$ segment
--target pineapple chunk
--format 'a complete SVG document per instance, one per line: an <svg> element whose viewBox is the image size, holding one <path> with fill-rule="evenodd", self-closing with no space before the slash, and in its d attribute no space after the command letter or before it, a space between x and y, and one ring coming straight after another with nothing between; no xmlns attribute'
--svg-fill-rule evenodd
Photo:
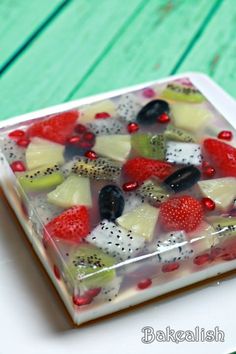
<svg viewBox="0 0 236 354"><path fill-rule="evenodd" d="M27 168L31 170L32 169L38 168L45 165L49 165L62 164L64 163L64 155L63 157L64 150L64 146L44 139L35 137L31 141L31 142L26 150L25 155L26 160Z"/></svg>
<svg viewBox="0 0 236 354"><path fill-rule="evenodd" d="M226 177L224 178L220 178L208 180L199 181L198 184L201 194L205 197L207 197L211 199L215 202L217 208L225 211L226 210L232 205L234 200L236 197L236 178L232 177Z"/></svg>
<svg viewBox="0 0 236 354"><path fill-rule="evenodd" d="M153 207L146 203L145 203L130 212L124 214L117 219L116 220L117 223L124 228L132 231L138 235L144 237L148 241L152 240L155 227L158 217L159 213L159 209Z"/></svg>
<svg viewBox="0 0 236 354"><path fill-rule="evenodd" d="M199 129L203 128L206 124L207 123L209 124L210 119L212 118L212 114L206 109L202 106L197 104L192 104L180 103L178 104L172 105L172 111L174 123L175 126L179 128L188 130L193 132L197 132Z"/></svg>
<svg viewBox="0 0 236 354"><path fill-rule="evenodd" d="M96 138L96 142L93 148L94 151L98 154L118 161L123 162L126 160L130 152L131 148L131 140L130 135L102 135L104 136L99 136Z"/></svg>
<svg viewBox="0 0 236 354"><path fill-rule="evenodd" d="M48 193L47 198L49 202L57 206L65 208L69 208L76 205L80 205L91 206L92 204L91 194L90 187L90 182L88 178L76 176L77 175L71 175L61 184L54 190L52 192Z"/></svg>

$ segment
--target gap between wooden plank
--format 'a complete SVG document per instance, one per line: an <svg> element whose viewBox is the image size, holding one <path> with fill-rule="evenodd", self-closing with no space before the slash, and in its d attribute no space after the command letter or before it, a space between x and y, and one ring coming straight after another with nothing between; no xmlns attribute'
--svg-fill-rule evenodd
<svg viewBox="0 0 236 354"><path fill-rule="evenodd" d="M183 2L178 0L172 1L165 1L157 4L155 1L147 1L148 5L133 21L132 25L126 27L122 34L117 38L96 63L80 80L67 96L64 100L73 99L111 90L124 86L128 86L142 82L169 75L173 68L179 60L192 38L202 34L204 31L204 26L215 8L216 4L220 4L221 0L216 0L212 2L199 1L197 6L192 6L192 2ZM117 68L119 68L119 72L117 75Z"/></svg>
<svg viewBox="0 0 236 354"><path fill-rule="evenodd" d="M170 75L172 75L176 73L187 56L193 48L197 42L203 34L209 22L214 16L216 14L223 3L224 0L218 0L213 6L212 8L207 15L196 33L191 40L185 50L180 57L178 61L174 67L170 72Z"/></svg>
<svg viewBox="0 0 236 354"><path fill-rule="evenodd" d="M74 94L83 84L91 74L99 63L100 63L105 55L108 54L111 49L116 42L119 38L126 30L126 28L130 26L134 20L138 15L144 8L144 7L148 5L148 1L147 0L143 0L136 9L133 13L125 22L109 42L104 51L100 53L100 54L81 79L76 86L73 87L73 88L66 97L64 101L66 102L67 101L71 99L71 98Z"/></svg>
<svg viewBox="0 0 236 354"><path fill-rule="evenodd" d="M55 8L55 9L42 23L25 41L5 63L0 69L0 75L2 74L11 67L11 66L20 55L34 42L41 33L43 31L47 28L50 24L60 13L60 12L64 10L66 6L67 6L74 0L64 0L60 5Z"/></svg>

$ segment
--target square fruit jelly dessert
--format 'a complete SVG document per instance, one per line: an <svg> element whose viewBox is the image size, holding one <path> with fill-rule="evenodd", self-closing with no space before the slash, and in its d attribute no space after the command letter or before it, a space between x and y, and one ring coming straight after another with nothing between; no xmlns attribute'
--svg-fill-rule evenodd
<svg viewBox="0 0 236 354"><path fill-rule="evenodd" d="M121 309L218 273L223 264L236 259L236 153L235 130L192 83L189 79L184 78L158 83L96 102L76 107L70 110L19 123L1 130L0 143L2 158L10 167L6 179L14 184L15 198L19 199L21 217L30 229L31 241L52 278L73 318L77 324Z"/></svg>

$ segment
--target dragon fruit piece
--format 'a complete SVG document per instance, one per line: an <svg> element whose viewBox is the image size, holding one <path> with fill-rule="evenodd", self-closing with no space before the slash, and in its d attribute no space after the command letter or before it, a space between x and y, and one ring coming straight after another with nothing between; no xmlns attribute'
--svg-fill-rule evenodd
<svg viewBox="0 0 236 354"><path fill-rule="evenodd" d="M0 139L0 150L2 151L6 158L9 163L11 163L15 161L25 161L25 156L24 158L25 153L25 149L22 148L17 145L15 141L8 138L2 138L4 139Z"/></svg>
<svg viewBox="0 0 236 354"><path fill-rule="evenodd" d="M86 241L94 245L102 250L109 255L116 258L119 261L124 261L131 258L135 257L143 248L145 243L145 238L135 234L131 231L128 231L121 227L118 227L115 223L104 220L99 223L97 227L86 237Z"/></svg>
<svg viewBox="0 0 236 354"><path fill-rule="evenodd" d="M130 94L123 95L120 99L118 103L117 109L116 109L119 116L126 122L131 122L135 120L138 112L140 111L141 107L141 106L138 100L134 95L130 93Z"/></svg>
<svg viewBox="0 0 236 354"><path fill-rule="evenodd" d="M123 278L122 276L116 276L112 281L108 283L103 287L102 288L100 293L99 294L96 298L96 300L108 301L110 302L117 298L120 288Z"/></svg>
<svg viewBox="0 0 236 354"><path fill-rule="evenodd" d="M116 118L110 118L108 119L102 119L96 120L87 124L89 131L96 135L110 135L126 133L126 130L123 124Z"/></svg>
<svg viewBox="0 0 236 354"><path fill-rule="evenodd" d="M166 147L166 161L171 163L189 165L197 165L195 166L201 165L203 157L202 157L200 145L193 143L184 143L180 142L168 141Z"/></svg>
<svg viewBox="0 0 236 354"><path fill-rule="evenodd" d="M162 263L170 263L178 261L186 260L191 257L192 253L194 252L189 243L187 240L186 235L184 231L175 231L177 232L173 232L163 235L162 239L159 238L155 246L155 248L157 252L158 261Z"/></svg>
<svg viewBox="0 0 236 354"><path fill-rule="evenodd" d="M125 196L125 206L123 212L123 214L130 212L135 209L139 206L144 203L145 199L146 198L141 197L137 192L128 192L130 193L125 193L124 198Z"/></svg>

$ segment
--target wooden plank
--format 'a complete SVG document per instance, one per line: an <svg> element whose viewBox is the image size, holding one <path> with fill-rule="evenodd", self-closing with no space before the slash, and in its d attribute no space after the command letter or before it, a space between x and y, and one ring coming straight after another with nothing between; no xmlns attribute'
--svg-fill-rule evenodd
<svg viewBox="0 0 236 354"><path fill-rule="evenodd" d="M181 56L185 51L192 38L198 31L204 21L213 10L218 1L210 1L200 0L195 4L191 1L186 0L164 1L158 1L152 0L127 29L111 49L110 48L94 69L89 72L77 85L67 97L69 99L88 95L117 88L163 77L169 74L175 66Z"/></svg>
<svg viewBox="0 0 236 354"><path fill-rule="evenodd" d="M0 71L10 59L29 39L42 25L60 5L65 2L62 0L42 0L38 1L26 0L21 1L17 0L0 0L0 5Z"/></svg>
<svg viewBox="0 0 236 354"><path fill-rule="evenodd" d="M2 77L0 86L1 94L1 119L14 115L37 109L61 102L65 99L73 87L81 80L83 76L98 59L108 45L110 46L114 37L119 36L136 14L140 12L147 0L129 0L124 7L120 5L120 0L81 0L79 1L73 1L53 22L51 26L47 28L37 41L33 43L29 50L25 51L21 56Z"/></svg>
<svg viewBox="0 0 236 354"><path fill-rule="evenodd" d="M213 78L232 95L236 98L236 43L235 39L236 27L236 11L235 0L224 0L216 15L211 20L203 36L201 36L195 44L194 48L185 59L180 67L179 66L178 72L189 70L201 71L208 74Z"/></svg>

